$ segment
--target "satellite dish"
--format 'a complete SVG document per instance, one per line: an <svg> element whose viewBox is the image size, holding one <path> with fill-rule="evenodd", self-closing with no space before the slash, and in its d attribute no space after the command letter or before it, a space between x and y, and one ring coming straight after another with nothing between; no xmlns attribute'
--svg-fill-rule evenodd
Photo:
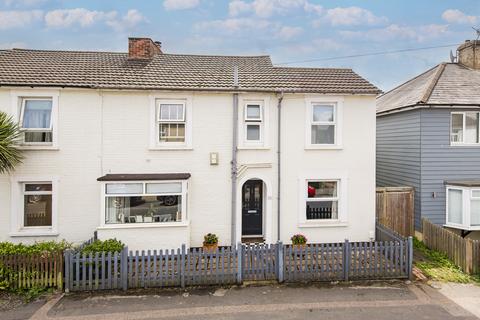
<svg viewBox="0 0 480 320"><path fill-rule="evenodd" d="M453 63L457 62L456 61L456 59L457 57L453 55L453 53L451 49L450 51L450 61Z"/></svg>

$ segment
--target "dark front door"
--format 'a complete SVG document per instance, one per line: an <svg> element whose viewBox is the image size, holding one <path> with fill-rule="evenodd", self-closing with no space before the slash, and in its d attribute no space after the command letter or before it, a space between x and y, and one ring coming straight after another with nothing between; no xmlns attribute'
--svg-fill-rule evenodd
<svg viewBox="0 0 480 320"><path fill-rule="evenodd" d="M262 229L263 205L263 182L260 180L249 180L243 185L242 192L242 235L263 235Z"/></svg>

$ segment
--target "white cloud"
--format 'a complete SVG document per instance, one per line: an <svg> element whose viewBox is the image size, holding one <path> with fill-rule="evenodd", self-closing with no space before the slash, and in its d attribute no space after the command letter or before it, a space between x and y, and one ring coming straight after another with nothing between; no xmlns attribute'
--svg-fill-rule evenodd
<svg viewBox="0 0 480 320"><path fill-rule="evenodd" d="M385 23L389 20L385 17L379 17L375 15L370 11L359 7L336 7L338 8L328 9L323 17L315 22L314 25L317 26L324 22L327 22L334 26L347 26L370 25L376 25Z"/></svg>
<svg viewBox="0 0 480 320"><path fill-rule="evenodd" d="M402 39L405 40L413 40L418 42L422 42L426 40L441 37L448 33L448 25L440 25L436 24L424 25L415 27L411 26L401 26L396 24L392 24L384 28L380 28L363 31L340 31L340 33L343 37L351 39L356 39L374 41L378 41L378 42Z"/></svg>
<svg viewBox="0 0 480 320"><path fill-rule="evenodd" d="M48 27L69 27L73 25L78 25L82 27L87 27L92 25L95 23L105 19L110 19L116 16L116 12L112 11L107 13L100 11L92 11L82 8L78 8L74 9L60 9L47 12L45 16L45 22Z"/></svg>
<svg viewBox="0 0 480 320"><path fill-rule="evenodd" d="M167 10L180 10L191 9L196 7L200 4L200 0L165 0L163 3L164 8Z"/></svg>
<svg viewBox="0 0 480 320"><path fill-rule="evenodd" d="M138 25L138 24L147 20L139 11L135 9L131 9L122 17L119 19L117 19L117 14L115 14L113 18L106 21L106 24L118 31L126 30L127 29L131 29Z"/></svg>
<svg viewBox="0 0 480 320"><path fill-rule="evenodd" d="M229 15L232 16L237 16L245 12L250 12L248 11L252 10L252 5L241 0L234 0L229 3Z"/></svg>
<svg viewBox="0 0 480 320"><path fill-rule="evenodd" d="M10 6L14 5L16 7L29 7L38 6L43 4L49 1L50 0L4 0L1 2L3 2L5 6Z"/></svg>
<svg viewBox="0 0 480 320"><path fill-rule="evenodd" d="M43 12L40 10L33 10L29 11L0 11L0 30L4 30L14 28L23 27L41 19L43 16Z"/></svg>
<svg viewBox="0 0 480 320"><path fill-rule="evenodd" d="M300 27L282 26L276 35L278 39L279 38L283 40L289 40L299 35L303 32L303 29Z"/></svg>
<svg viewBox="0 0 480 320"><path fill-rule="evenodd" d="M304 5L304 8L305 12L312 13L314 13L320 15L322 14L324 10L322 6L320 5L312 4L308 2L307 1Z"/></svg>
<svg viewBox="0 0 480 320"><path fill-rule="evenodd" d="M120 17L119 16L117 11L111 11L107 12L101 11L93 11L83 8L78 8L74 9L62 9L50 11L45 15L45 22L47 27L60 28L64 28L73 26L88 27L98 23L102 22L116 30L122 30L131 28L135 26L139 23L146 20L138 10L132 9L127 12L124 16Z"/></svg>
<svg viewBox="0 0 480 320"><path fill-rule="evenodd" d="M272 25L269 21L261 19L245 18L229 18L222 20L214 20L201 22L195 25L195 28L202 31L207 30L212 30L228 33L242 32L252 30L266 29Z"/></svg>
<svg viewBox="0 0 480 320"><path fill-rule="evenodd" d="M464 24L475 24L479 20L478 17L468 15L457 9L449 9L445 11L444 11L442 15L442 19L449 23Z"/></svg>
<svg viewBox="0 0 480 320"><path fill-rule="evenodd" d="M245 1L241 0L234 0L229 3L229 14L234 17L243 13L252 12L257 16L263 18L268 18L275 14L285 14L291 10L300 8L304 7L307 2L306 0L254 0L250 2Z"/></svg>
<svg viewBox="0 0 480 320"><path fill-rule="evenodd" d="M26 48L27 46L28 45L24 42L13 42L11 43L0 43L0 49L4 49L21 48Z"/></svg>

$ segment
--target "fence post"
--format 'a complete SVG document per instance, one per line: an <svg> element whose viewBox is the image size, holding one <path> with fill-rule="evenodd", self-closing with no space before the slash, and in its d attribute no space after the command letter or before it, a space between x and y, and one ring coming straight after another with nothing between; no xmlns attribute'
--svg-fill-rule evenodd
<svg viewBox="0 0 480 320"><path fill-rule="evenodd" d="M282 283L284 280L284 256L283 245L282 241L279 241L277 244L277 258L278 278L278 282Z"/></svg>
<svg viewBox="0 0 480 320"><path fill-rule="evenodd" d="M343 262L344 279L345 281L349 281L349 274L350 258L351 254L350 253L350 249L349 240L347 239L346 238L344 243L343 250L343 258L344 264Z"/></svg>
<svg viewBox="0 0 480 320"><path fill-rule="evenodd" d="M186 270L185 266L186 246L185 244L182 244L181 253L181 264L180 269L181 283L181 287L184 288L185 288L185 270ZM215 271L218 272L218 270ZM217 258L218 260L218 257Z"/></svg>
<svg viewBox="0 0 480 320"><path fill-rule="evenodd" d="M409 236L407 241L408 247L407 245L408 255L408 278L411 279L413 278L412 270L413 262L413 237L411 236Z"/></svg>
<svg viewBox="0 0 480 320"><path fill-rule="evenodd" d="M464 239L466 240L465 243L465 272L468 274L472 274L473 272L473 262L474 264L473 257L473 243L471 239Z"/></svg>
<svg viewBox="0 0 480 320"><path fill-rule="evenodd" d="M243 256L242 249L242 244L240 241L237 245L237 284L241 284L242 282L242 269L243 264L242 260Z"/></svg>
<svg viewBox="0 0 480 320"><path fill-rule="evenodd" d="M122 250L121 255L121 278L122 288L125 292L128 288L128 247L126 247Z"/></svg>
<svg viewBox="0 0 480 320"><path fill-rule="evenodd" d="M68 293L70 292L70 265L71 253L69 249L67 249L64 253L64 265L65 271L64 275L65 279L64 280L65 288L65 292Z"/></svg>

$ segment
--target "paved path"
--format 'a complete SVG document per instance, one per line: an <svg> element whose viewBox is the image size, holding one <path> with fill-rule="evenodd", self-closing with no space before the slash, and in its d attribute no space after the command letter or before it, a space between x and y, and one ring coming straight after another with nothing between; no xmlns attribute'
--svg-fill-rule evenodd
<svg viewBox="0 0 480 320"><path fill-rule="evenodd" d="M473 284L444 283L436 283L436 285L440 287L440 292L447 297L453 301L473 314L480 318L480 286Z"/></svg>
<svg viewBox="0 0 480 320"><path fill-rule="evenodd" d="M128 295L121 292L105 294L74 294L56 297L45 304L28 319L35 320L101 320L172 319L210 320L215 319L318 319L374 320L379 319L398 320L411 319L476 319L473 315L446 298L435 289L421 284L408 285L398 283L378 283L361 286L331 285L295 285L270 285L250 287L235 287L224 289L192 289L187 291L175 290L155 290L128 292ZM4 319L0 313L0 319Z"/></svg>

